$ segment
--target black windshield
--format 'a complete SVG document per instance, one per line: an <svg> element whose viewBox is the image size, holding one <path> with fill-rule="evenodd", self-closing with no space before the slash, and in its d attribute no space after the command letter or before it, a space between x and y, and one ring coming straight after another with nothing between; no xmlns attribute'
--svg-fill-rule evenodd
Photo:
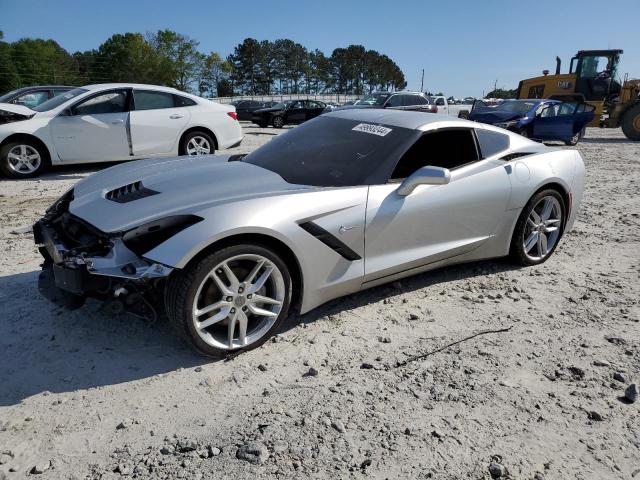
<svg viewBox="0 0 640 480"><path fill-rule="evenodd" d="M278 136L245 157L244 161L275 172L288 182L294 184L318 186L354 186L368 184L372 179L385 176L379 172L391 159L393 168L393 157L417 135L415 130L392 126L388 126L332 117L320 116L286 133Z"/></svg>

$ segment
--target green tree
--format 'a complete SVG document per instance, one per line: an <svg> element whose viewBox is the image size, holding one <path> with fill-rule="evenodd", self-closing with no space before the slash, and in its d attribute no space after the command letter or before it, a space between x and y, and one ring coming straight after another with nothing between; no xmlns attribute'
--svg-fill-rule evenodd
<svg viewBox="0 0 640 480"><path fill-rule="evenodd" d="M206 57L198 51L199 42L179 33L169 30L161 30L149 36L148 42L155 50L161 59L161 77L163 83L183 91L187 91L196 82L203 68L203 63Z"/></svg>
<svg viewBox="0 0 640 480"><path fill-rule="evenodd" d="M511 89L511 90L499 88L489 92L485 96L485 98L489 98L510 99L516 99L516 89Z"/></svg>
<svg viewBox="0 0 640 480"><path fill-rule="evenodd" d="M97 52L86 52L82 54L86 63L84 67L91 82L122 82L143 83L167 85L166 73L163 69L163 60L151 44L147 42L141 33L126 33L124 34L115 34L100 45Z"/></svg>

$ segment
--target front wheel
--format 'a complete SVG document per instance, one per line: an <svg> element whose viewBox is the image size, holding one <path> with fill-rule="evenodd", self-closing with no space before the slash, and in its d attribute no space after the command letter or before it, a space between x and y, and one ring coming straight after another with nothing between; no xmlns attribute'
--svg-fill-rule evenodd
<svg viewBox="0 0 640 480"><path fill-rule="evenodd" d="M524 207L517 222L512 238L510 252L513 259L520 264L528 266L540 264L546 261L556 248L563 233L565 210L563 198L556 190L548 189L535 194Z"/></svg>
<svg viewBox="0 0 640 480"><path fill-rule="evenodd" d="M0 170L7 176L14 178L27 178L36 176L42 172L46 165L47 157L46 153L40 145L28 139L6 143L0 150Z"/></svg>
<svg viewBox="0 0 640 480"><path fill-rule="evenodd" d="M180 155L187 155L192 156L213 154L215 151L215 143L209 134L203 131L191 131L182 138L180 146Z"/></svg>
<svg viewBox="0 0 640 480"><path fill-rule="evenodd" d="M165 301L169 319L181 335L201 354L214 357L221 357L233 352L250 350L264 343L279 327L287 316L292 294L292 281L286 265L279 257L269 249L256 245L237 245L228 247L210 255L174 274L167 285Z"/></svg>
<svg viewBox="0 0 640 480"><path fill-rule="evenodd" d="M275 116L272 121L273 127L278 128L283 128L284 124L284 120L283 117L279 116Z"/></svg>

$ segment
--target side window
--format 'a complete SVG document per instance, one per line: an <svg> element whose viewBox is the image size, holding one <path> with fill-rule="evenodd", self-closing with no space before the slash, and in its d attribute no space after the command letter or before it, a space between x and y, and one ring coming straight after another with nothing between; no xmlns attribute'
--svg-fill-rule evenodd
<svg viewBox="0 0 640 480"><path fill-rule="evenodd" d="M91 115L113 113L120 113L126 110L126 91L112 91L97 95L81 103L73 108L73 115Z"/></svg>
<svg viewBox="0 0 640 480"><path fill-rule="evenodd" d="M576 104L568 103L561 103L559 107L558 115L561 116L571 115L575 113L576 108Z"/></svg>
<svg viewBox="0 0 640 480"><path fill-rule="evenodd" d="M547 107L543 109L540 115L541 118L545 118L558 116L557 115L558 110L558 106L559 105L556 104L548 106Z"/></svg>
<svg viewBox="0 0 640 480"><path fill-rule="evenodd" d="M408 105L424 105L428 104L428 100L424 97L420 95L410 95L412 96L408 96L411 103L408 103Z"/></svg>
<svg viewBox="0 0 640 480"><path fill-rule="evenodd" d="M142 91L134 90L133 94L134 100L135 110L151 110L158 109L173 108L174 106L173 94L169 93L152 91Z"/></svg>
<svg viewBox="0 0 640 480"><path fill-rule="evenodd" d="M195 101L189 98L174 94L173 96L174 98L174 106L179 107L193 106L198 104Z"/></svg>
<svg viewBox="0 0 640 480"><path fill-rule="evenodd" d="M402 101L403 95L392 95L386 104L386 107L398 107L402 106L403 100Z"/></svg>
<svg viewBox="0 0 640 480"><path fill-rule="evenodd" d="M436 101L436 105L439 106L445 106L445 102L444 98L437 98Z"/></svg>
<svg viewBox="0 0 640 480"><path fill-rule="evenodd" d="M12 103L29 107L34 107L39 105L49 99L49 95L48 91L35 91L20 96L13 100Z"/></svg>
<svg viewBox="0 0 640 480"><path fill-rule="evenodd" d="M544 84L542 85L536 85L529 88L529 92L528 93L527 98L535 99L544 97L543 96L544 90Z"/></svg>
<svg viewBox="0 0 640 480"><path fill-rule="evenodd" d="M419 138L400 159L392 175L390 180L399 180L404 179L423 166L436 166L449 169L454 169L479 160L472 129L463 129L449 129L430 133L426 133Z"/></svg>
<svg viewBox="0 0 640 480"><path fill-rule="evenodd" d="M296 101L291 104L290 109L299 109L304 108L304 105L302 101Z"/></svg>
<svg viewBox="0 0 640 480"><path fill-rule="evenodd" d="M492 156L509 148L509 136L504 134L488 130L480 129L476 129L476 133L482 158L486 158Z"/></svg>

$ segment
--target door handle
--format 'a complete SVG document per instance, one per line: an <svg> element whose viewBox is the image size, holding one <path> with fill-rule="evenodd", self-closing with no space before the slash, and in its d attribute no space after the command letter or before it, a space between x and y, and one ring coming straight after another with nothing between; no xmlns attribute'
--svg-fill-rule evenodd
<svg viewBox="0 0 640 480"><path fill-rule="evenodd" d="M171 119L178 119L183 118L183 115L181 114L173 114L168 117Z"/></svg>
<svg viewBox="0 0 640 480"><path fill-rule="evenodd" d="M111 123L114 124L120 124L124 123L124 120L120 119L115 119L117 120L112 120Z"/></svg>
<svg viewBox="0 0 640 480"><path fill-rule="evenodd" d="M357 225L351 226L345 226L343 225L339 227L339 233L342 234L346 232L347 231L354 229L358 227Z"/></svg>

